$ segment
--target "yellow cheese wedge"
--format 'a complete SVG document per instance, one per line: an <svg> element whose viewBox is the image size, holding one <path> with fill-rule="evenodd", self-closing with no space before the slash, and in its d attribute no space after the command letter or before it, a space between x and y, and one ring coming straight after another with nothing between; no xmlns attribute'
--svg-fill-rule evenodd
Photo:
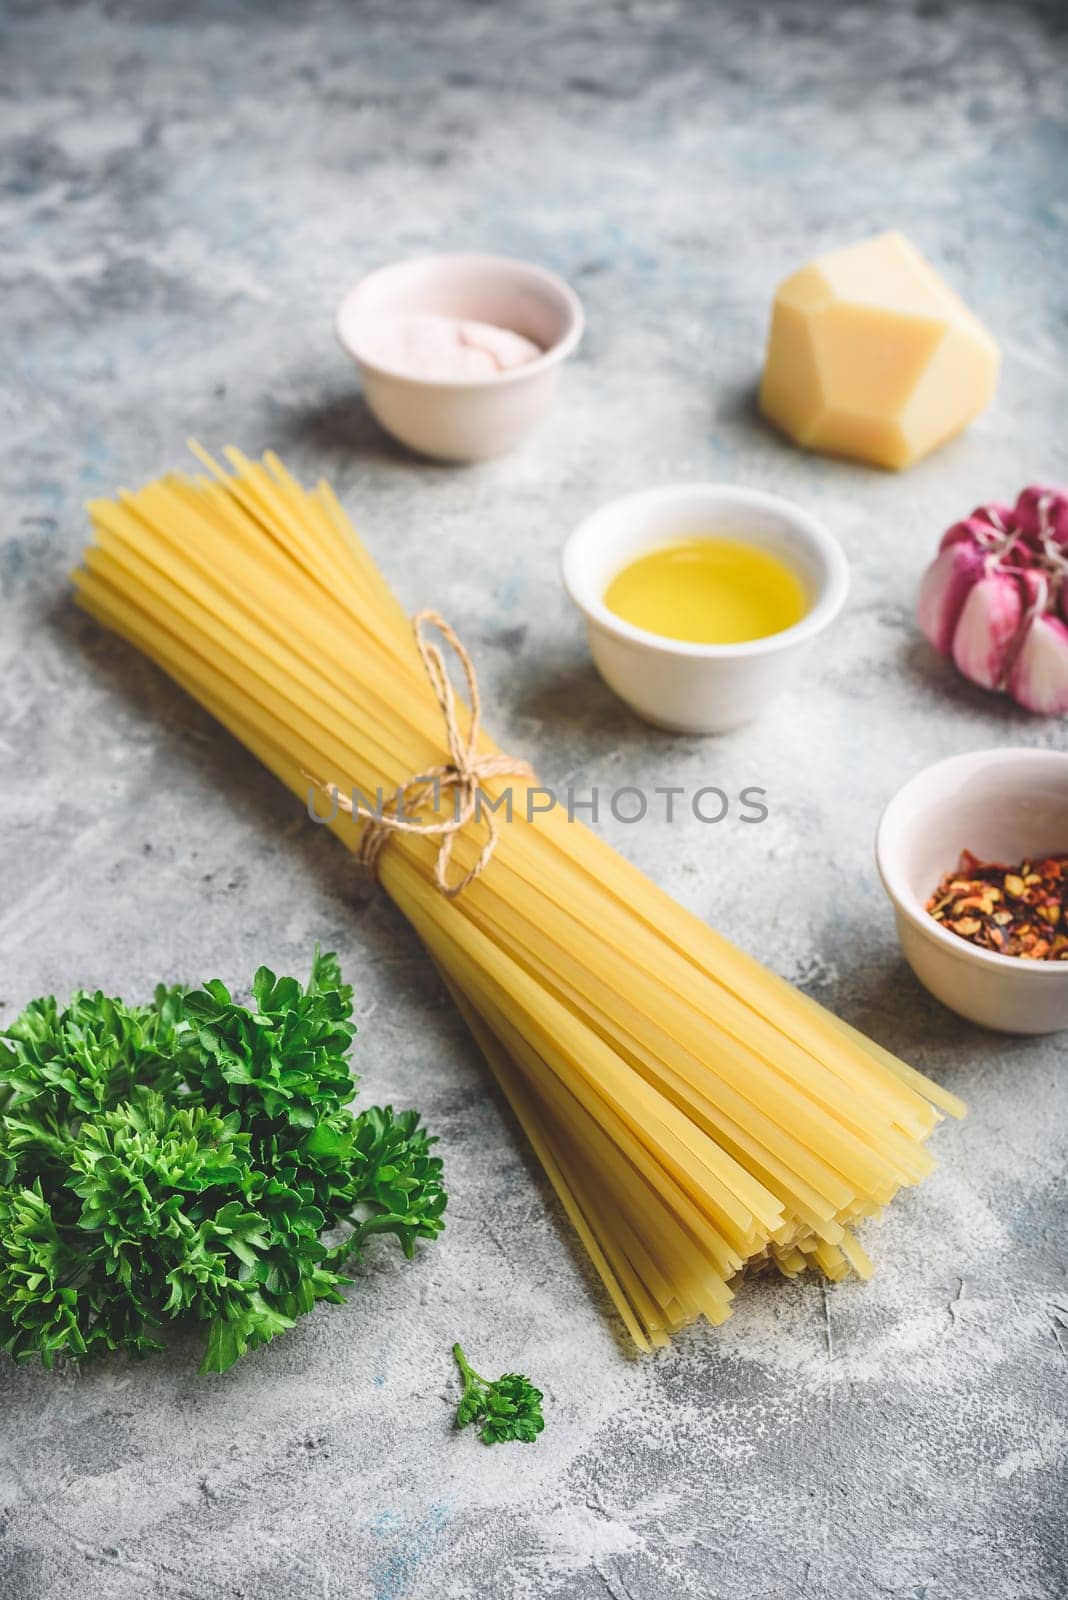
<svg viewBox="0 0 1068 1600"><path fill-rule="evenodd" d="M817 258L780 284L775 297L760 403L765 414L803 448L850 456L896 470L907 467L962 430L991 401L1001 358L994 339L902 234L890 231Z"/></svg>

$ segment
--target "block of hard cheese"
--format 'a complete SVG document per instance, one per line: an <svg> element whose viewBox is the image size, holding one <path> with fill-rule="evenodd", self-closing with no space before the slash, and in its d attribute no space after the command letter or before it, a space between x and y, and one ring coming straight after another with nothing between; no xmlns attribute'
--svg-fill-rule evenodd
<svg viewBox="0 0 1068 1600"><path fill-rule="evenodd" d="M959 298L901 233L888 232L816 258L781 284L775 296L760 403L765 414L804 448L855 457L888 468L905 468L963 429L989 403L995 389L1000 359L997 344Z"/></svg>

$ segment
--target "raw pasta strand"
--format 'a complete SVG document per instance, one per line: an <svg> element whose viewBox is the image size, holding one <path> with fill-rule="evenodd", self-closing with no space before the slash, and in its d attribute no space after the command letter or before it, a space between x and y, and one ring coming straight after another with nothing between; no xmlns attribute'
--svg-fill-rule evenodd
<svg viewBox="0 0 1068 1600"><path fill-rule="evenodd" d="M873 1270L851 1229L934 1166L924 1142L944 1112L963 1115L962 1103L739 950L669 898L593 833L555 812L526 813L524 782L496 777L483 785L492 804L512 791L512 813L496 812L496 853L460 896L445 898L433 881L439 840L421 833L392 834L379 859L379 879L427 945L633 1342L650 1350L697 1316L721 1323L743 1270L771 1263L787 1276L816 1269L832 1279ZM194 446L210 477L170 476L90 507L96 539L75 579L81 604L152 657L307 804L309 796L347 848L359 849L366 824L330 801L329 786L367 807L396 798L418 775L450 761L443 716L406 617L328 484L306 492L270 451L258 462L228 448L225 467ZM450 873L470 873L486 839L478 814L454 838ZM482 729L478 753L500 753ZM437 821L452 802L445 788ZM463 733L470 713L457 704ZM426 801L419 820L436 820Z"/></svg>

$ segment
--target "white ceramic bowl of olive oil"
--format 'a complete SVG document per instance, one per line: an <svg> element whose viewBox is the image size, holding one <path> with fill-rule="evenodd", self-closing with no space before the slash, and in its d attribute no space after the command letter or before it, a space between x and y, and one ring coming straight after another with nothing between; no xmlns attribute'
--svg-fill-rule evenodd
<svg viewBox="0 0 1068 1600"><path fill-rule="evenodd" d="M848 566L840 545L818 521L791 501L761 492L724 484L673 484L629 495L605 505L574 528L563 550L563 578L568 594L585 618L593 661L607 684L642 718L665 729L694 734L724 732L754 720L774 696L795 681L801 658L840 611L848 591Z"/></svg>

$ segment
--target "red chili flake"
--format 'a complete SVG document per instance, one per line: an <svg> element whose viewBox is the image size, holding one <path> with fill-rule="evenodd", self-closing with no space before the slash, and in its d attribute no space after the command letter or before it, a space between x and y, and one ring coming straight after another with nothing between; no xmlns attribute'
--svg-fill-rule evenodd
<svg viewBox="0 0 1068 1600"><path fill-rule="evenodd" d="M935 920L968 942L1004 954L1030 960L1068 960L1068 854L1027 861L1013 867L983 861L965 849L956 870L946 874L927 903L926 910Z"/></svg>

